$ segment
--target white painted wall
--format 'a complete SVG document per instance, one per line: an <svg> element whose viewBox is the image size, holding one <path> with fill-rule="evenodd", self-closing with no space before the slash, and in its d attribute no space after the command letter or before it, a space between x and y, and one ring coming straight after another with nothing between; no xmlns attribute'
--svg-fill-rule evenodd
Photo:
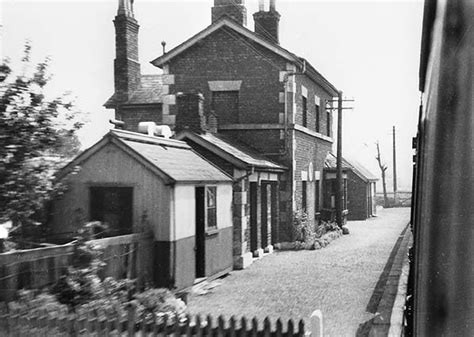
<svg viewBox="0 0 474 337"><path fill-rule="evenodd" d="M186 184L176 184L174 188L174 205L172 208L172 214L170 223L171 229L171 239L172 241L190 237L195 235L195 220L196 216L195 197L195 189L196 185ZM221 183L210 185L211 186L217 186L217 228L221 229L233 226L232 225L232 200L233 192L231 183Z"/></svg>

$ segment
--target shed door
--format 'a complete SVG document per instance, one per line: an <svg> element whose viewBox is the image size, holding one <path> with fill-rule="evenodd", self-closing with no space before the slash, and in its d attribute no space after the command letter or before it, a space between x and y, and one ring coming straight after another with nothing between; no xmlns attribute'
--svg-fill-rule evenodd
<svg viewBox="0 0 474 337"><path fill-rule="evenodd" d="M196 209L196 220L195 253L196 253L195 260L195 268L196 278L205 277L205 187L196 187L195 191Z"/></svg>
<svg viewBox="0 0 474 337"><path fill-rule="evenodd" d="M108 233L115 235L131 234L133 227L133 187L90 187L90 220L95 221L100 221L106 223L108 227Z"/></svg>

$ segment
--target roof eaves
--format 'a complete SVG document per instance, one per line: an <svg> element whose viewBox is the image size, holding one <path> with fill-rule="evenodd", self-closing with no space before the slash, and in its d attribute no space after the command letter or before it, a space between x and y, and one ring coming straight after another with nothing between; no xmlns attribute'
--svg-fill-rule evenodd
<svg viewBox="0 0 474 337"><path fill-rule="evenodd" d="M297 56L283 48L259 36L253 32L224 16L219 20L199 32L190 38L174 48L167 53L158 57L150 62L155 66L160 67L176 56L180 54L196 43L214 32L224 26L226 26L234 30L248 38L258 43L288 60L300 64L301 60Z"/></svg>
<svg viewBox="0 0 474 337"><path fill-rule="evenodd" d="M192 141L203 147L204 147L213 153L227 161L233 165L240 169L246 169L250 168L248 164L242 160L227 152L222 149L216 145L203 138L196 134L188 131L184 131L175 136L178 139L183 140L187 138Z"/></svg>

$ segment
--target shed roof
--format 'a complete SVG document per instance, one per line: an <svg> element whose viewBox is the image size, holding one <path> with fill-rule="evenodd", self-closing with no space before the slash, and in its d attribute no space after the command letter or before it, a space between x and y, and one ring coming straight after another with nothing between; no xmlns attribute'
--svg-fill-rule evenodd
<svg viewBox="0 0 474 337"><path fill-rule="evenodd" d="M195 142L238 167L243 169L254 168L258 170L264 170L282 172L287 169L286 168L264 157L255 150L244 144L235 140L220 134L209 133L197 134L189 131L185 131L178 135L178 139L189 139Z"/></svg>
<svg viewBox="0 0 474 337"><path fill-rule="evenodd" d="M127 101L123 102L117 102L115 93L110 97L104 105L105 107L109 108L113 107L117 103L123 104L134 105L153 104L157 104L162 103L164 94L162 89L163 87L162 75L141 75L140 79L140 83L137 89L131 92Z"/></svg>
<svg viewBox="0 0 474 337"><path fill-rule="evenodd" d="M354 160L349 161L345 158L342 158L342 168L345 170L351 170L364 181L368 182L369 181L375 181L380 180L360 163ZM337 156L332 153L328 153L325 162L325 168L330 169L336 169L337 165Z"/></svg>
<svg viewBox="0 0 474 337"><path fill-rule="evenodd" d="M65 168L78 165L100 149L105 145L111 142L115 144L133 156L141 163L149 168L162 178L168 183L175 183L184 182L188 183L197 182L229 182L233 180L230 177L218 168L203 158L198 154L188 145L183 141L160 138L143 134L115 129L110 131L97 143L77 157L70 163Z"/></svg>

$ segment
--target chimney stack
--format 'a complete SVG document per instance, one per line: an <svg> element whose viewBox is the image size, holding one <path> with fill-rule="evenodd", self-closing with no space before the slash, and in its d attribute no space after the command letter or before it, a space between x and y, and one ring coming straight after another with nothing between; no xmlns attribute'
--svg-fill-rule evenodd
<svg viewBox="0 0 474 337"><path fill-rule="evenodd" d="M243 26L247 24L246 8L244 4L245 0L214 0L214 5L211 12L212 16L212 23L216 22L224 16L226 16L232 19L239 24Z"/></svg>
<svg viewBox="0 0 474 337"><path fill-rule="evenodd" d="M199 93L178 93L176 96L177 112L175 124L175 132L177 133L181 131L188 130L197 133L205 133L207 128L203 105L204 99L203 95Z"/></svg>
<svg viewBox="0 0 474 337"><path fill-rule="evenodd" d="M134 17L132 0L119 0L118 10L114 22L116 37L116 57L114 61L114 81L116 101L121 102L127 101L130 93L137 88L140 82L140 65L138 59L138 36L139 26Z"/></svg>
<svg viewBox="0 0 474 337"><path fill-rule="evenodd" d="M259 11L253 14L255 26L254 30L257 34L266 39L278 44L279 42L279 28L280 14L276 10L276 0L270 0L269 11L264 11L264 0L259 0Z"/></svg>

